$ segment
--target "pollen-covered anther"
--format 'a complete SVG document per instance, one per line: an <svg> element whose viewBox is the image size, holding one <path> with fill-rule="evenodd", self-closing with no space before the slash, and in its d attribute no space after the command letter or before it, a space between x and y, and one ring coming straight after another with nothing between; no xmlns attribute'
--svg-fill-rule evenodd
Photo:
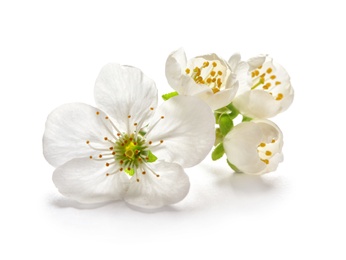
<svg viewBox="0 0 346 260"><path fill-rule="evenodd" d="M101 113L98 111L97 110L96 115L99 115Z"/></svg>
<svg viewBox="0 0 346 260"><path fill-rule="evenodd" d="M123 171L123 168L120 168L119 171Z"/></svg>
<svg viewBox="0 0 346 260"><path fill-rule="evenodd" d="M139 123L134 123L134 126L137 126L138 124Z"/></svg>
<svg viewBox="0 0 346 260"><path fill-rule="evenodd" d="M108 167L111 165L108 163L106 163L105 166Z"/></svg>
<svg viewBox="0 0 346 260"><path fill-rule="evenodd" d="M161 145L164 141L165 140L160 140Z"/></svg>
<svg viewBox="0 0 346 260"><path fill-rule="evenodd" d="M187 67L185 71L187 75L188 74L190 73L190 69L188 68Z"/></svg>
<svg viewBox="0 0 346 260"><path fill-rule="evenodd" d="M119 133L117 133L117 136L121 136L121 134Z"/></svg>
<svg viewBox="0 0 346 260"><path fill-rule="evenodd" d="M148 144L151 145L152 143L152 141L149 141Z"/></svg>
<svg viewBox="0 0 346 260"><path fill-rule="evenodd" d="M271 75L270 78L271 79L273 80L277 78L276 77L275 75Z"/></svg>
<svg viewBox="0 0 346 260"><path fill-rule="evenodd" d="M102 158L102 154L98 154L100 155L97 157Z"/></svg>
<svg viewBox="0 0 346 260"><path fill-rule="evenodd" d="M136 181L139 182L140 181L137 177Z"/></svg>
<svg viewBox="0 0 346 260"><path fill-rule="evenodd" d="M128 118L131 118L131 115L128 115Z"/></svg>
<svg viewBox="0 0 346 260"><path fill-rule="evenodd" d="M106 137L104 137L104 140L107 141L109 139Z"/></svg>
<svg viewBox="0 0 346 260"><path fill-rule="evenodd" d="M259 147L265 147L267 145L265 143L261 143L260 142Z"/></svg>
<svg viewBox="0 0 346 260"><path fill-rule="evenodd" d="M272 68L269 68L265 71L269 74L273 71Z"/></svg>
<svg viewBox="0 0 346 260"><path fill-rule="evenodd" d="M143 175L147 173L145 172L144 170L142 173Z"/></svg>
<svg viewBox="0 0 346 260"><path fill-rule="evenodd" d="M262 160L265 164L269 164L269 160L267 159L261 159L261 162Z"/></svg>
<svg viewBox="0 0 346 260"><path fill-rule="evenodd" d="M265 152L266 157L267 156L271 156L272 154L272 152L268 150Z"/></svg>
<svg viewBox="0 0 346 260"><path fill-rule="evenodd" d="M91 159L94 157L90 156L88 157Z"/></svg>
<svg viewBox="0 0 346 260"><path fill-rule="evenodd" d="M263 87L263 89L267 90L268 89L271 87L271 83L266 83Z"/></svg>
<svg viewBox="0 0 346 260"><path fill-rule="evenodd" d="M153 107L149 107L151 108L149 109L153 111L155 109Z"/></svg>
<svg viewBox="0 0 346 260"><path fill-rule="evenodd" d="M89 144L91 142L88 140L87 139L86 144Z"/></svg>
<svg viewBox="0 0 346 260"><path fill-rule="evenodd" d="M272 139L271 143L275 143L277 141L274 139Z"/></svg>
<svg viewBox="0 0 346 260"><path fill-rule="evenodd" d="M284 96L282 93L278 93L277 97L276 98L277 101L282 100Z"/></svg>
<svg viewBox="0 0 346 260"><path fill-rule="evenodd" d="M105 119L108 120L109 118L110 117L106 116Z"/></svg>
<svg viewBox="0 0 346 260"><path fill-rule="evenodd" d="M166 117L162 116L161 115L161 119L164 119Z"/></svg>

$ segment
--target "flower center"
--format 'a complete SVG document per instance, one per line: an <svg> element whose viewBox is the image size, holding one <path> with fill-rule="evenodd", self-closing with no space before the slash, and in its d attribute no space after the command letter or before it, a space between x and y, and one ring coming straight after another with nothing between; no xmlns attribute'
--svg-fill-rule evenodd
<svg viewBox="0 0 346 260"><path fill-rule="evenodd" d="M119 130L107 115L101 119L104 126L111 137L103 137L104 142L98 142L97 147L87 139L86 144L92 149L98 153L89 156L90 159L98 161L106 161L105 166L110 168L111 171L105 174L108 176L124 171L130 176L136 175L137 183L139 181L138 171L141 171L143 175L148 171L155 175L157 177L161 177L153 171L147 164L157 161L157 157L151 152L150 147L155 147L162 144L165 141L161 140L154 143L151 141L147 141L146 137L160 121L164 119L163 115L153 124L146 129L146 132L142 127L142 123L131 122L131 117L129 114L128 119L129 126L132 123L135 128L132 134L122 133ZM100 112L96 112L96 116L100 116ZM153 111L154 107L149 109Z"/></svg>
<svg viewBox="0 0 346 260"><path fill-rule="evenodd" d="M262 85L262 89L265 91L269 92L277 101L282 100L284 96L282 93L278 93L274 94L276 88L280 85L281 85L281 81L278 80L276 75L273 73L273 69L270 67L264 69L263 66L259 66L258 68L252 71L251 70L251 74L253 85L251 89L252 91Z"/></svg>
<svg viewBox="0 0 346 260"><path fill-rule="evenodd" d="M275 143L277 141L274 139L272 139L271 143L263 143L263 142L259 144L257 150L259 157L261 161L268 165L270 162L270 160L274 154L272 150L271 149Z"/></svg>
<svg viewBox="0 0 346 260"><path fill-rule="evenodd" d="M216 93L220 91L224 78L223 74L224 74L222 70L224 70L222 65L217 61L211 61L213 62L205 61L204 61L202 65L198 66L196 66L192 69L187 67L185 71L187 75L188 75L198 84L202 84L207 85L212 89L213 93Z"/></svg>

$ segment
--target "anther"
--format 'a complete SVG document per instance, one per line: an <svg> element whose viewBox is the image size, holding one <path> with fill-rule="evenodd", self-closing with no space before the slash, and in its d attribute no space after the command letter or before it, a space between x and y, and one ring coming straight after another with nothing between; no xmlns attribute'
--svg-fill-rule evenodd
<svg viewBox="0 0 346 260"><path fill-rule="evenodd" d="M113 147L109 147L109 150L113 150L115 148Z"/></svg>
<svg viewBox="0 0 346 260"><path fill-rule="evenodd" d="M209 66L209 62L207 61L203 63L203 68L205 68Z"/></svg>
<svg viewBox="0 0 346 260"><path fill-rule="evenodd" d="M213 67L216 67L217 65L216 61L215 63L214 61L212 64Z"/></svg>
<svg viewBox="0 0 346 260"><path fill-rule="evenodd" d="M150 110L154 110L154 108L152 107L150 107Z"/></svg>
<svg viewBox="0 0 346 260"><path fill-rule="evenodd" d="M87 139L86 144L89 144L91 142L88 140Z"/></svg>
<svg viewBox="0 0 346 260"><path fill-rule="evenodd" d="M136 181L139 182L140 181L137 177Z"/></svg>
<svg viewBox="0 0 346 260"><path fill-rule="evenodd" d="M115 155L117 153L114 151L113 150L112 155Z"/></svg>
<svg viewBox="0 0 346 260"><path fill-rule="evenodd" d="M91 159L94 157L90 156L88 157Z"/></svg>
<svg viewBox="0 0 346 260"><path fill-rule="evenodd" d="M284 97L282 93L278 93L277 98L276 96L276 100L278 100L278 101L283 99L283 97Z"/></svg>
<svg viewBox="0 0 346 260"><path fill-rule="evenodd" d="M222 76L220 75L222 75L222 71L218 71L218 75Z"/></svg>
<svg viewBox="0 0 346 260"><path fill-rule="evenodd" d="M124 163L123 160L120 160L119 163L122 164Z"/></svg>
<svg viewBox="0 0 346 260"><path fill-rule="evenodd" d="M267 151L266 150L265 155L270 156L272 155L272 152L271 151Z"/></svg>
<svg viewBox="0 0 346 260"><path fill-rule="evenodd" d="M269 160L267 159L261 159L261 162L262 160L265 164L269 164Z"/></svg>
<svg viewBox="0 0 346 260"><path fill-rule="evenodd" d="M120 168L119 171L123 171L123 168Z"/></svg>
<svg viewBox="0 0 346 260"><path fill-rule="evenodd" d="M106 137L104 137L104 140L107 141L109 139Z"/></svg>
<svg viewBox="0 0 346 260"><path fill-rule="evenodd" d="M216 73L215 71L211 71L210 73L212 77L213 76L214 77Z"/></svg>
<svg viewBox="0 0 346 260"><path fill-rule="evenodd" d="M111 174L107 173L106 172L106 176L109 176Z"/></svg>
<svg viewBox="0 0 346 260"><path fill-rule="evenodd" d="M149 143L150 146L152 143L152 141L147 142Z"/></svg>
<svg viewBox="0 0 346 260"><path fill-rule="evenodd" d="M134 126L137 126L139 124L135 123L134 122Z"/></svg>
<svg viewBox="0 0 346 260"><path fill-rule="evenodd" d="M101 113L98 111L97 110L96 115L99 115Z"/></svg>
<svg viewBox="0 0 346 260"><path fill-rule="evenodd" d="M128 118L131 118L131 115L128 115Z"/></svg>
<svg viewBox="0 0 346 260"><path fill-rule="evenodd" d="M102 158L102 154L98 154L100 155L97 157Z"/></svg>
<svg viewBox="0 0 346 260"><path fill-rule="evenodd" d="M280 81L276 81L275 84L276 85L280 85L282 83Z"/></svg>
<svg viewBox="0 0 346 260"><path fill-rule="evenodd" d="M189 74L190 73L190 69L188 68L185 70L186 74Z"/></svg>
<svg viewBox="0 0 346 260"><path fill-rule="evenodd" d="M110 167L108 166L111 164L107 163L105 165L106 167Z"/></svg>
<svg viewBox="0 0 346 260"><path fill-rule="evenodd" d="M161 119L164 119L164 116L161 116Z"/></svg>
<svg viewBox="0 0 346 260"><path fill-rule="evenodd" d="M156 177L160 177L161 176L157 174Z"/></svg>
<svg viewBox="0 0 346 260"><path fill-rule="evenodd" d="M272 68L269 68L265 71L269 74L272 72Z"/></svg>
<svg viewBox="0 0 346 260"><path fill-rule="evenodd" d="M163 143L165 141L161 140L160 139L160 143Z"/></svg>
<svg viewBox="0 0 346 260"><path fill-rule="evenodd" d="M277 76L274 75L270 76L270 79L274 80L276 77Z"/></svg>
<svg viewBox="0 0 346 260"><path fill-rule="evenodd" d="M143 175L147 173L145 172L144 170L142 173Z"/></svg>
<svg viewBox="0 0 346 260"><path fill-rule="evenodd" d="M274 139L272 139L271 143L275 143L277 141Z"/></svg>
<svg viewBox="0 0 346 260"><path fill-rule="evenodd" d="M265 147L267 145L264 143L260 143L259 147L260 146L261 147Z"/></svg>
<svg viewBox="0 0 346 260"><path fill-rule="evenodd" d="M105 119L108 120L109 118L110 117L106 116Z"/></svg>
<svg viewBox="0 0 346 260"><path fill-rule="evenodd" d="M128 167L127 170L130 171L131 169L132 168Z"/></svg>
<svg viewBox="0 0 346 260"><path fill-rule="evenodd" d="M120 136L122 134L118 133L117 132L117 136Z"/></svg>

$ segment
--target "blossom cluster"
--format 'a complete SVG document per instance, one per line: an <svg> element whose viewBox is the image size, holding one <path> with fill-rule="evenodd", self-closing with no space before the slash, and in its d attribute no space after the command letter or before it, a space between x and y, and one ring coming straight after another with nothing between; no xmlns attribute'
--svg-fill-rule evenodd
<svg viewBox="0 0 346 260"><path fill-rule="evenodd" d="M47 118L43 141L43 152L46 159L55 169L52 180L62 195L82 203L99 203L117 200L123 200L133 206L143 208L156 208L179 202L188 194L190 183L184 168L195 166L205 158L215 145L212 155L213 160L219 159L226 153L228 165L235 171L250 174L259 174L274 171L282 160L282 133L276 125L267 119L285 111L293 101L293 92L287 72L270 58L262 55L243 62L239 54L233 55L227 62L213 53L187 60L184 50L180 49L169 55L166 64L166 75L168 83L177 91L163 95L164 102L158 107L158 92L154 82L138 68L116 64L108 64L104 66L96 80L94 91L96 107L81 103L64 104L51 112ZM242 117L242 122L234 124L238 117Z"/></svg>
<svg viewBox="0 0 346 260"><path fill-rule="evenodd" d="M257 175L277 170L278 165L283 159L282 149L283 143L283 134L277 125L268 119L284 111L292 104L294 92L290 82L290 77L284 68L267 55L259 55L243 62L239 53L234 54L227 61L214 54L200 56L187 60L184 50L180 49L170 54L166 62L166 76L170 86L176 91L163 96L166 100L173 96L178 95L196 96L205 101L214 112L217 126L215 133L216 137L214 150L212 154L212 160L218 160L226 153L228 165L235 171L248 174Z"/></svg>

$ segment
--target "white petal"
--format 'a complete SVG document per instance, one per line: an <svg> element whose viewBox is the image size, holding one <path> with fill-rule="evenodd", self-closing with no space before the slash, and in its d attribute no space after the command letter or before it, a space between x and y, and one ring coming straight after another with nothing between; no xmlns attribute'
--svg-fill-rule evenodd
<svg viewBox="0 0 346 260"><path fill-rule="evenodd" d="M251 58L247 61L247 62L249 66L249 70L251 71L257 68L263 64L265 62L267 55L262 54L255 57Z"/></svg>
<svg viewBox="0 0 346 260"><path fill-rule="evenodd" d="M238 88L238 82L236 82L232 87L221 91L214 94L209 95L209 97L204 99L205 102L210 106L212 110L216 110L220 108L224 107L231 103L237 92Z"/></svg>
<svg viewBox="0 0 346 260"><path fill-rule="evenodd" d="M233 103L238 110L244 115L251 118L268 118L272 117L276 115L280 112L280 102L276 101L268 92L261 90L256 89L249 91L245 92L234 99Z"/></svg>
<svg viewBox="0 0 346 260"><path fill-rule="evenodd" d="M133 205L144 208L158 208L162 206L179 202L187 195L190 185L188 177L181 166L177 164L164 162L156 162L144 167L145 174L140 173L136 176L132 177L128 190L125 196L125 201ZM159 174L159 177L155 176Z"/></svg>
<svg viewBox="0 0 346 260"><path fill-rule="evenodd" d="M235 72L237 67L241 60L241 55L238 53L233 54L229 59L228 62L232 71Z"/></svg>
<svg viewBox="0 0 346 260"><path fill-rule="evenodd" d="M204 159L212 147L215 137L214 131L215 123L214 115L209 107L202 101L195 97L183 96L177 96L163 103L158 109L154 117L153 122L159 120L158 124L153 129L148 135L146 140L151 140L154 144L163 140L163 143L155 147L149 147L156 156L160 159L170 162L178 163L184 167L190 167L195 165ZM165 119L160 120L161 115Z"/></svg>
<svg viewBox="0 0 346 260"><path fill-rule="evenodd" d="M181 77L183 73L183 70L187 68L186 67L187 62L186 55L183 49L181 48L180 48L169 55L166 61L165 71L167 80L169 84L172 88L177 90L180 94L181 93L183 85L181 83Z"/></svg>
<svg viewBox="0 0 346 260"><path fill-rule="evenodd" d="M91 106L80 103L72 103L63 105L55 109L48 117L46 122L46 126L43 138L43 152L46 159L49 163L56 167L74 158L81 157L88 157L94 154L95 150L91 149L86 143L87 139L92 144L98 147L108 148L110 145L102 139L105 137L110 137L110 135L107 131L104 123L103 122L106 115L101 111ZM96 114L98 111L99 115Z"/></svg>
<svg viewBox="0 0 346 260"><path fill-rule="evenodd" d="M134 130L134 123L139 123L142 119L144 126L152 114L150 107L155 108L157 105L157 89L153 80L150 79L137 68L115 64L109 64L103 67L96 81L94 94L97 106L110 115L115 122L116 126L121 130L129 133Z"/></svg>
<svg viewBox="0 0 346 260"><path fill-rule="evenodd" d="M82 203L97 203L122 199L124 194L128 187L129 179L124 172L120 172L107 176L106 173L110 173L117 170L116 166L110 167L106 167L104 162L81 158L77 158L70 161L57 168L54 172L53 177L53 181L60 193L67 197Z"/></svg>
<svg viewBox="0 0 346 260"><path fill-rule="evenodd" d="M237 125L226 135L223 145L224 145L225 152L229 161L234 165L242 172L250 174L255 174L264 170L267 165L260 160L257 150L257 146L261 143L262 137L262 133L261 128L252 122L245 122Z"/></svg>

